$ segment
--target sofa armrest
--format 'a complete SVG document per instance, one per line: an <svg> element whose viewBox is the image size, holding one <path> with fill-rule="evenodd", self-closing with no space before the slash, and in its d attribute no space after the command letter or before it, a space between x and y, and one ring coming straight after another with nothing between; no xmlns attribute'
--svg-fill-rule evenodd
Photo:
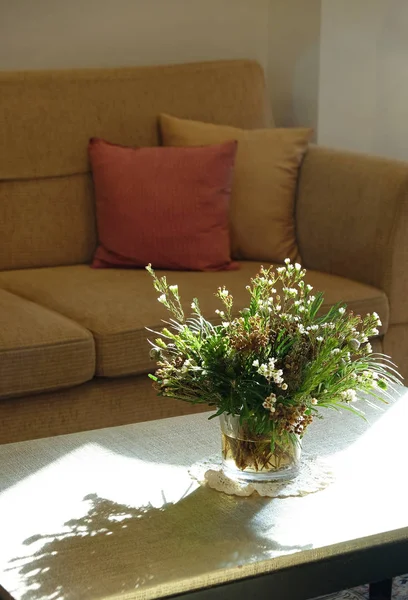
<svg viewBox="0 0 408 600"><path fill-rule="evenodd" d="M387 294L390 305L390 324L408 323L408 163L353 153L312 146L303 161L299 180L296 210L297 235L304 266L310 268L342 276L377 287Z"/></svg>

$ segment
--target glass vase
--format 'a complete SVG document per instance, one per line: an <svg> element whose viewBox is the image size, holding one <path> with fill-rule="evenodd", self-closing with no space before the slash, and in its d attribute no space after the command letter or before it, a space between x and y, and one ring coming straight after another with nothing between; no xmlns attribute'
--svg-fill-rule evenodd
<svg viewBox="0 0 408 600"><path fill-rule="evenodd" d="M296 440L274 439L274 445L271 447L271 436L253 433L247 422L240 424L239 416L224 414L220 415L222 441L222 465L223 471L229 478L244 482L267 482L293 479L299 471L301 452L301 442L297 435Z"/></svg>

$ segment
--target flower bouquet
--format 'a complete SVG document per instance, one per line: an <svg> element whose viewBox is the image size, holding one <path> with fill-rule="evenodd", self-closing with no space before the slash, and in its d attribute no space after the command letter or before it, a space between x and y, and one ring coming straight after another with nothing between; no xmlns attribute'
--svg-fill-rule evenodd
<svg viewBox="0 0 408 600"><path fill-rule="evenodd" d="M195 404L203 403L217 409L209 418L221 417L223 468L227 475L237 479L255 481L291 478L298 473L302 438L313 419L320 418L322 408L345 409L363 417L363 411L354 404L358 391L366 392L362 399L371 404L370 397L386 402L393 384L400 384L400 377L389 357L373 352L368 338L378 335L381 322L376 312L362 317L346 310L346 304L338 303L322 315L323 295L304 282L306 271L286 258L285 266L262 268L246 288L248 292L248 307L234 312L233 297L224 286L215 293L221 303L213 323L202 315L198 299L192 299L190 316L185 316L177 285L169 285L165 277L158 278L150 265L146 268L151 275L161 303L173 315L151 343L151 357L157 361L157 370L151 377L158 394Z"/></svg>

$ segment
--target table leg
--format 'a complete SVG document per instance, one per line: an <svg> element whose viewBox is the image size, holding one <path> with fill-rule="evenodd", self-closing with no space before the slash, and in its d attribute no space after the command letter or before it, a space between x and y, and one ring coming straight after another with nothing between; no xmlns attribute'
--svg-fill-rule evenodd
<svg viewBox="0 0 408 600"><path fill-rule="evenodd" d="M369 584L369 600L391 600L392 596L392 579L387 579L382 581Z"/></svg>

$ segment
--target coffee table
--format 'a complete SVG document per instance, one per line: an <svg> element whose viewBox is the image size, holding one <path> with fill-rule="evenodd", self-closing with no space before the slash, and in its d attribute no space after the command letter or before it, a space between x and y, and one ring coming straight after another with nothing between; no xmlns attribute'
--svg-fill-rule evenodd
<svg viewBox="0 0 408 600"><path fill-rule="evenodd" d="M306 496L280 499L232 497L198 485L188 474L190 464L219 452L220 438L218 421L207 421L208 413L0 446L0 599L17 600L62 599L66 600L180 598L187 600L258 598L270 597L279 600L300 600L370 581L378 581L408 572L408 497L406 432L408 420L408 392L404 390L383 412L367 408L368 423L348 413L326 412L324 420L314 422L304 440L304 451L326 457L336 478L325 490Z"/></svg>

